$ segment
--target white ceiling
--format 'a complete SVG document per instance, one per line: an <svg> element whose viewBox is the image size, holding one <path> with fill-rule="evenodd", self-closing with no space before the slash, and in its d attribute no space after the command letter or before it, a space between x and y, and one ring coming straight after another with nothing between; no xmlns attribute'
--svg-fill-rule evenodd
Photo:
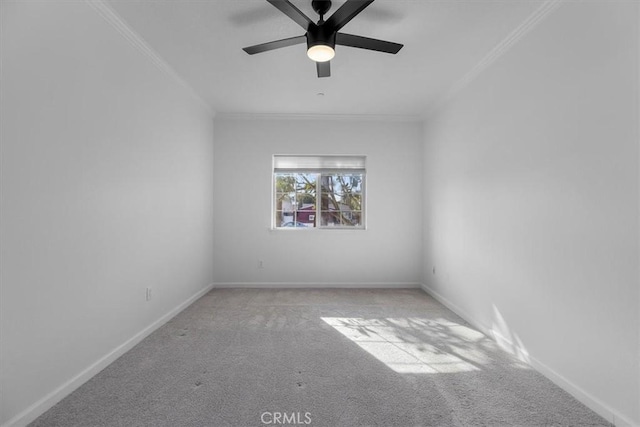
<svg viewBox="0 0 640 427"><path fill-rule="evenodd" d="M405 47L396 55L338 46L332 65L332 77L319 79L316 75L315 64L306 57L306 46L302 44L251 56L242 51L242 47L304 34L299 26L264 0L108 0L109 4L132 29L176 71L213 110L222 113L366 115L384 115L420 117L475 67L501 42L541 7L543 1L451 0L377 0L343 28L343 32L402 43ZM291 0L295 5L313 20L318 20L309 0ZM345 0L336 0L329 14L340 6Z"/></svg>

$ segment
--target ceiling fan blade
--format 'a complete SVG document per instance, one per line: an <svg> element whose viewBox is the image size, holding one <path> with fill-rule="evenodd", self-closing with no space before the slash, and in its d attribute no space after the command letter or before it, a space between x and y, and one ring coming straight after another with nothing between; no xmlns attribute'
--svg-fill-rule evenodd
<svg viewBox="0 0 640 427"><path fill-rule="evenodd" d="M266 0L294 21L299 25L306 31L307 31L310 25L315 25L307 16L303 14L300 10L287 0Z"/></svg>
<svg viewBox="0 0 640 427"><path fill-rule="evenodd" d="M325 61L327 62L316 62L317 74L319 78L326 77L330 77L330 61Z"/></svg>
<svg viewBox="0 0 640 427"><path fill-rule="evenodd" d="M351 47L371 50L388 53L395 54L404 46L402 44L370 38L342 33L338 33L336 36L336 44L339 45Z"/></svg>
<svg viewBox="0 0 640 427"><path fill-rule="evenodd" d="M299 44L306 43L306 37L307 36L303 35L279 40L256 45L243 48L244 51L251 55L263 52Z"/></svg>
<svg viewBox="0 0 640 427"><path fill-rule="evenodd" d="M373 2L375 0L347 0L338 10L334 12L324 24L330 26L334 31L338 31L352 19Z"/></svg>

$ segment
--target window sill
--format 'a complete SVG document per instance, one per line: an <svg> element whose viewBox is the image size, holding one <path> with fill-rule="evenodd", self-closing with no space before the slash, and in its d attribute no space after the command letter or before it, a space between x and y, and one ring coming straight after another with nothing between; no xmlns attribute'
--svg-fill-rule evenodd
<svg viewBox="0 0 640 427"><path fill-rule="evenodd" d="M365 227L339 227L334 227L270 227L269 230L273 232L305 232L324 231L328 231L332 232L337 231L365 231L368 229Z"/></svg>

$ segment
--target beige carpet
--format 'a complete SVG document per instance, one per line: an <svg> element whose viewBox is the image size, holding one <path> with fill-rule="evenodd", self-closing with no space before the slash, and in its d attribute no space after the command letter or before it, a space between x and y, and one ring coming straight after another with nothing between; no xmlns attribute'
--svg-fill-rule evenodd
<svg viewBox="0 0 640 427"><path fill-rule="evenodd" d="M494 343L420 290L373 290L313 289L265 290L217 289L206 295L34 422L32 426L258 426L273 425L358 426L605 426L609 424L534 370L498 349Z"/></svg>

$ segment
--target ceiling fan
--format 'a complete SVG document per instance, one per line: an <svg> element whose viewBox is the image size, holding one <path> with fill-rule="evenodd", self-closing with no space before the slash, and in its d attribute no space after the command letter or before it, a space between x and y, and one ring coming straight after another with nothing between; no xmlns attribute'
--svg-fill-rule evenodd
<svg viewBox="0 0 640 427"><path fill-rule="evenodd" d="M307 42L307 54L309 58L316 62L317 73L318 77L330 77L330 61L335 55L335 46L339 45L371 50L388 53L395 54L402 48L402 44L338 32L375 0L348 0L325 21L324 16L329 10L332 4L331 0L312 0L312 7L319 15L319 21L315 23L297 8L289 0L266 0L298 24L307 32L303 35L279 40L243 48L250 55L303 43Z"/></svg>

